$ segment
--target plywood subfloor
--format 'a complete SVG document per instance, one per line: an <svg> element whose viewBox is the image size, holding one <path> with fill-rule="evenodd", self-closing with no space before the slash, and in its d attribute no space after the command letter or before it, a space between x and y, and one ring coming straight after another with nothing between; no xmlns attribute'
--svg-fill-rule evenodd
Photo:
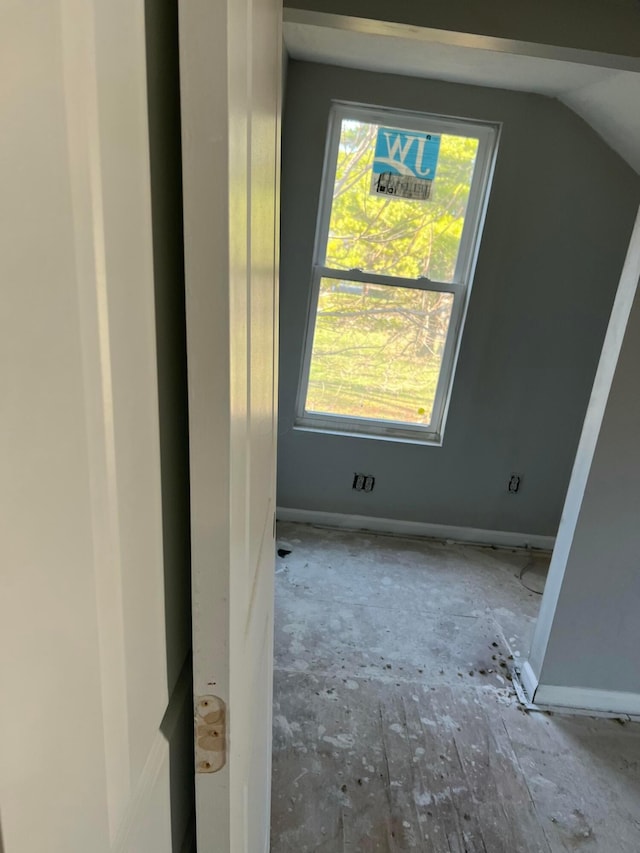
<svg viewBox="0 0 640 853"><path fill-rule="evenodd" d="M523 588L517 577L530 558L521 553L321 529L287 523L279 528L280 543L293 551L277 565L272 853L407 851L438 853L546 853L564 851L640 852L640 726L608 720L525 713L519 708L508 678L508 668L527 651L540 598ZM528 575L544 574L546 559L537 557Z"/></svg>

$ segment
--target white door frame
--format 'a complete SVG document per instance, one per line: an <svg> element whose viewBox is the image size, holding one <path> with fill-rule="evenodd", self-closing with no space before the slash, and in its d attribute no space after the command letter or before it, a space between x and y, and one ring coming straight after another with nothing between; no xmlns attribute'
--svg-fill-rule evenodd
<svg viewBox="0 0 640 853"><path fill-rule="evenodd" d="M281 6L279 0L180 0L181 95L191 504L194 695L196 726L196 817L198 853L266 853L269 844L276 446L277 432L277 304L280 106L282 78L281 53Z"/></svg>

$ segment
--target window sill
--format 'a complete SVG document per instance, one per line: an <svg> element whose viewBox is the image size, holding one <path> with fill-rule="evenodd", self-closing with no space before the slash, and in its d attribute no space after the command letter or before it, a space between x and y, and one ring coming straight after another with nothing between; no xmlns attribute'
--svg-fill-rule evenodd
<svg viewBox="0 0 640 853"><path fill-rule="evenodd" d="M312 423L300 420L295 423L293 427L294 431L317 433L345 437L424 446L439 447L443 445L443 437L436 433L419 432L407 429L388 427L377 430L370 428L366 430L338 424L334 425Z"/></svg>

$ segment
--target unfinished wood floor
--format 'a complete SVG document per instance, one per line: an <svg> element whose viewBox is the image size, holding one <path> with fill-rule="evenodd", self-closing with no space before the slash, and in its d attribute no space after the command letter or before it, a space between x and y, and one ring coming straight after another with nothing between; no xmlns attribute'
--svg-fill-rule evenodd
<svg viewBox="0 0 640 853"><path fill-rule="evenodd" d="M558 853L562 851L640 853L640 726L608 720L524 713L518 705L506 673L514 658L526 655L539 601L517 580L527 554L432 542L316 529L303 525L283 524L279 530L280 542L293 550L277 564L273 790L271 853L406 851L437 853ZM544 559L531 567L540 574L546 568Z"/></svg>

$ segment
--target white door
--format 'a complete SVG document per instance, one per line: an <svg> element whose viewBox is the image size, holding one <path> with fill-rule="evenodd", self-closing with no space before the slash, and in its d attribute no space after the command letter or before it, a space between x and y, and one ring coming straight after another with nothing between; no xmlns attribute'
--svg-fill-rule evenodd
<svg viewBox="0 0 640 853"><path fill-rule="evenodd" d="M280 0L180 0L180 43L190 448L194 681L196 717L196 807L198 853L266 853L269 842L276 422L277 242L281 68Z"/></svg>
<svg viewBox="0 0 640 853"><path fill-rule="evenodd" d="M38 3L3 0L0 33L0 185L0 276L2 300L0 319L0 848L10 853L173 853L188 837L189 791L171 783L180 777L180 760L192 747L192 710L187 641L164 636L173 599L165 601L147 110L144 0L54 0Z"/></svg>

